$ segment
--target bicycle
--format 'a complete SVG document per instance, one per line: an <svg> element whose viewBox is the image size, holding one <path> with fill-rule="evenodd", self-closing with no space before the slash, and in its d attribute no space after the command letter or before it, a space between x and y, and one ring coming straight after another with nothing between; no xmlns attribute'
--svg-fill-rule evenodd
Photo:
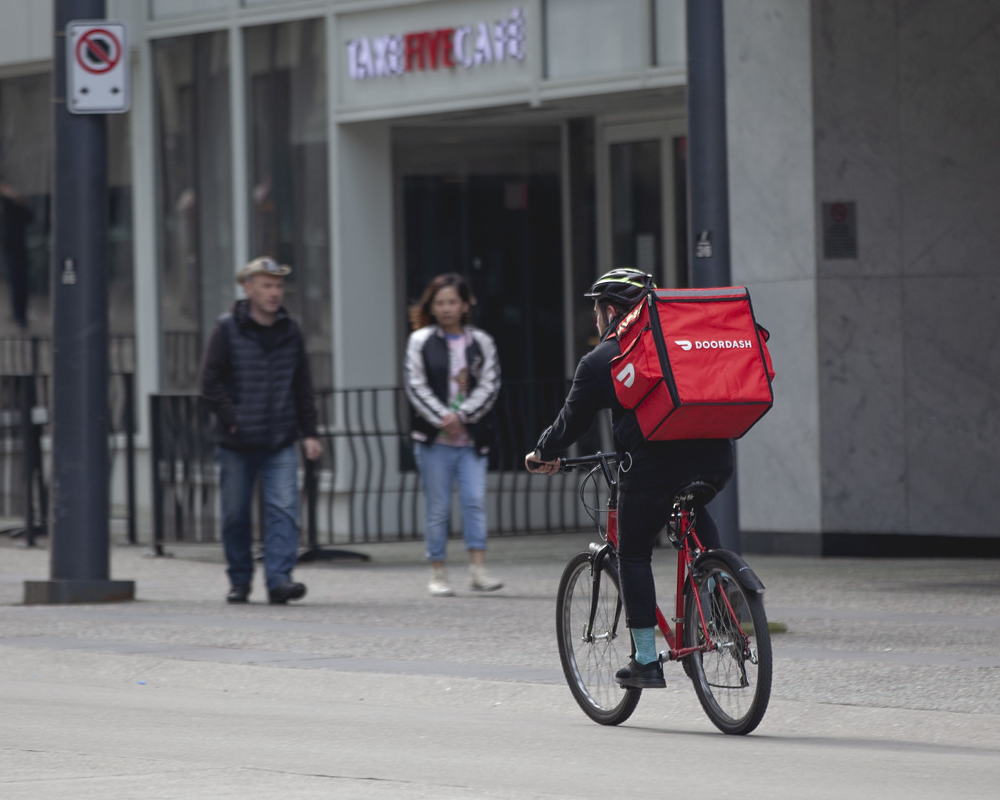
<svg viewBox="0 0 1000 800"><path fill-rule="evenodd" d="M666 527L667 537L677 552L675 615L668 621L657 606L658 627L668 647L659 653L660 661L680 661L709 720L726 734L748 734L762 721L771 695L772 659L770 636L763 604L764 585L740 556L728 550L704 550L696 532L697 509L712 499L718 490L710 484L694 480L675 495L672 515ZM638 704L643 689L619 687L614 674L635 651L625 625L617 565L617 511L618 485L611 465L622 458L611 452L561 460L560 471L570 472L581 467L592 467L581 485L580 497L603 539L571 559L563 572L558 589L556 621L560 659L569 688L583 711L599 724L616 725L628 720ZM602 531L599 509L588 505L585 493L590 479L598 490L596 474L603 476L608 492L606 527Z"/></svg>

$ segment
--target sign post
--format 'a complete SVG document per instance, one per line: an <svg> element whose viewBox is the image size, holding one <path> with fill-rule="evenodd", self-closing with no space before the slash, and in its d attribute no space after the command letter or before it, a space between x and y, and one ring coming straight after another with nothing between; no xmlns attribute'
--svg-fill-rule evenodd
<svg viewBox="0 0 1000 800"><path fill-rule="evenodd" d="M54 0L54 126L55 142L52 267L53 423L50 554L50 580L25 581L25 603L105 602L135 599L134 581L110 580L108 409L108 218L106 120L103 114L128 110L125 27L102 21L72 22L75 17L100 18L104 13L104 0Z"/></svg>
<svg viewBox="0 0 1000 800"><path fill-rule="evenodd" d="M730 238L728 178L723 0L686 0L686 27L688 62L688 139L690 203L690 276L693 287L715 287L731 285ZM737 477L735 473L732 480L708 507L717 521L723 548L741 553L738 506Z"/></svg>

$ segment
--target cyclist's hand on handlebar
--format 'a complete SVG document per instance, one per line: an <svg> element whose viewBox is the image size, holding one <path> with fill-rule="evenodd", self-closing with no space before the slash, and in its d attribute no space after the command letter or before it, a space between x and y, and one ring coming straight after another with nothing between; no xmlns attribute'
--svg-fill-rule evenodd
<svg viewBox="0 0 1000 800"><path fill-rule="evenodd" d="M532 473L552 475L559 471L560 463L559 457L552 461L544 461L537 457L535 450L525 455L525 465L527 470Z"/></svg>

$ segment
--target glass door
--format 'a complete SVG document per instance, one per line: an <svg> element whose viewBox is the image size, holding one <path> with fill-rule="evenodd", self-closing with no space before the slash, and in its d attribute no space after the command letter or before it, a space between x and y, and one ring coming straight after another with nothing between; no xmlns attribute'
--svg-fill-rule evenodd
<svg viewBox="0 0 1000 800"><path fill-rule="evenodd" d="M597 156L600 273L612 268L633 267L652 273L660 286L687 286L686 197L686 136L683 121L660 120L634 123L606 123L599 125Z"/></svg>

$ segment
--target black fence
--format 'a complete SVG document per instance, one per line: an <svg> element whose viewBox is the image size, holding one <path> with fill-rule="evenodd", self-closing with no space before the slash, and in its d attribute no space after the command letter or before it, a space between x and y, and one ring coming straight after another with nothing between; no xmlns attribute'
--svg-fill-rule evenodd
<svg viewBox="0 0 1000 800"><path fill-rule="evenodd" d="M9 521L21 520L0 532L23 540L26 545L33 545L37 537L48 533L48 503L51 467L48 449L51 435L52 365L51 341L47 337L0 339L0 516ZM128 540L134 544L137 540L136 520L135 413L134 380L135 355L133 337L109 337L109 415L108 420L109 482L122 481L125 500L123 514L117 513L114 504L109 509L109 519L123 522Z"/></svg>
<svg viewBox="0 0 1000 800"><path fill-rule="evenodd" d="M422 537L422 499L409 436L409 409L403 389L391 387L318 392L323 457L315 464L302 465L303 546L310 550L342 544L408 540ZM561 405L568 385L566 380L504 384L494 410L495 444L491 451L488 487L488 515L492 535L582 529L591 523L577 496L580 476L531 477L523 468L523 458L543 428L553 420ZM201 399L192 394L163 394L150 397L153 518L153 544L158 553L169 542L216 542L220 539L219 490L210 415ZM600 449L601 420L580 444L580 449Z"/></svg>

